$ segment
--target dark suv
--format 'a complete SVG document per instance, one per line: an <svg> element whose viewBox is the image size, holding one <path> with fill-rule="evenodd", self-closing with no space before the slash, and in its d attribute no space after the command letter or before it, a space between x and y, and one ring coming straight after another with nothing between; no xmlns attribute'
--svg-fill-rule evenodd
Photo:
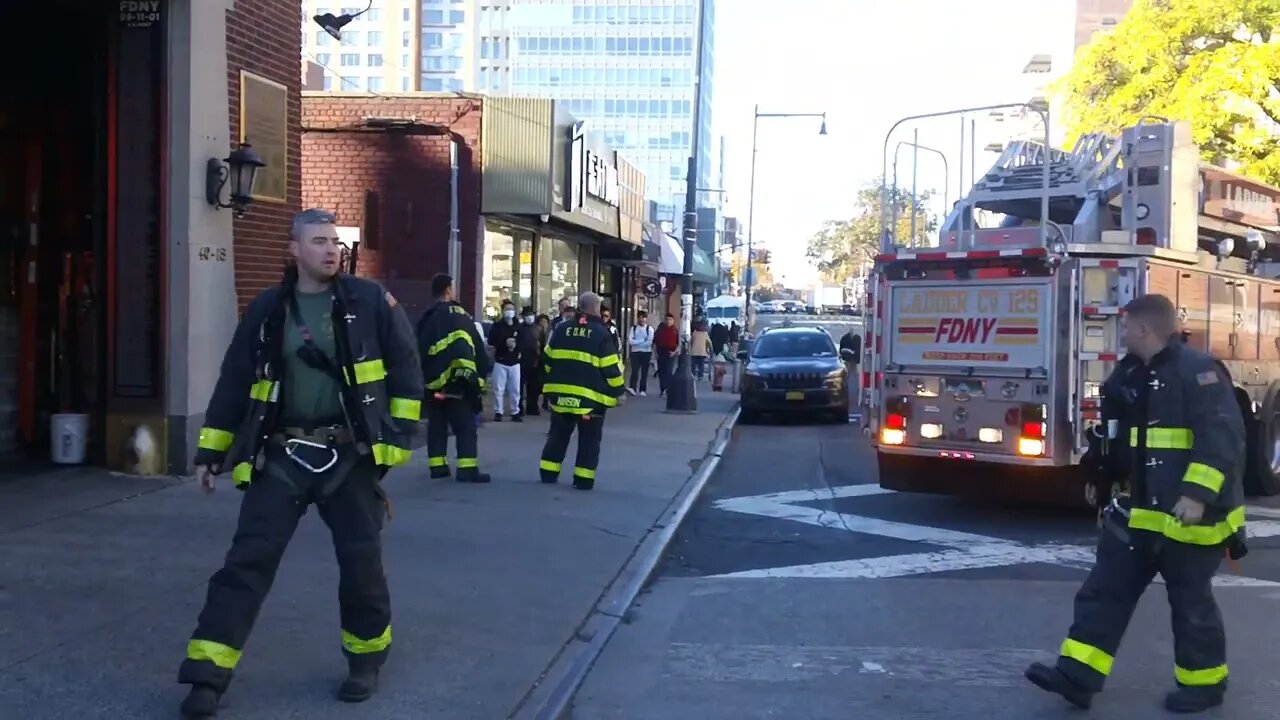
<svg viewBox="0 0 1280 720"><path fill-rule="evenodd" d="M741 422L750 423L765 413L820 413L835 422L847 422L849 409L848 371L844 361L856 359L851 350L838 351L829 334L820 327L771 327L760 334L750 351L740 351L738 357L746 362L741 389Z"/></svg>

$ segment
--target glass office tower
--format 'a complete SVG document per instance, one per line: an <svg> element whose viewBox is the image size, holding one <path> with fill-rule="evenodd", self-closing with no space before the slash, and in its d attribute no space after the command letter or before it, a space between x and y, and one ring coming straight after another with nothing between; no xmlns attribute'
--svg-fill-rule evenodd
<svg viewBox="0 0 1280 720"><path fill-rule="evenodd" d="M572 114L606 135L609 143L645 172L649 199L657 203L656 219L682 225L687 159L691 151L699 0L478 0L479 15L474 40L478 48L473 89L482 93L548 97L566 102ZM702 104L699 120L699 188L719 187L718 142L713 140L715 0L702 0L705 11ZM717 207L722 203L720 194L701 194L699 205Z"/></svg>

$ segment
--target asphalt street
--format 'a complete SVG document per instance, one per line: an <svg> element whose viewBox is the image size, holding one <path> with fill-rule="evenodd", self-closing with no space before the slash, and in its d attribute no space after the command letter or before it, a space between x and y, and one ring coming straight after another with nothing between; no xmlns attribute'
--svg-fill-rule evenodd
<svg viewBox="0 0 1280 720"><path fill-rule="evenodd" d="M1070 622L1072 597L1091 562L1096 529L1089 517L987 505L973 501L879 492L873 455L855 427L788 424L739 427L716 475L671 547L658 577L643 594L575 697L576 720L742 720L751 718L917 720L944 718L1047 719L1081 717L1080 712L1025 682L1021 671L1033 660L1052 660ZM1228 626L1232 680L1227 705L1200 717L1257 720L1280 718L1280 686L1273 659L1280 630L1273 618L1280 605L1280 538L1274 509L1259 506L1249 515L1256 537L1236 576L1225 567L1216 593ZM1109 687L1088 717L1139 720L1168 717L1160 702L1174 682L1169 617L1162 585L1147 591L1121 648Z"/></svg>

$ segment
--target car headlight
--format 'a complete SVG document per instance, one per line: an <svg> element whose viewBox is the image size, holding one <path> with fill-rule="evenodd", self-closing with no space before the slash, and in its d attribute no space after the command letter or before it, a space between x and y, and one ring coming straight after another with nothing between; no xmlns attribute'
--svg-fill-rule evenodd
<svg viewBox="0 0 1280 720"><path fill-rule="evenodd" d="M757 370L750 368L744 370L745 376L755 378L759 378L763 375Z"/></svg>
<svg viewBox="0 0 1280 720"><path fill-rule="evenodd" d="M838 379L843 378L845 371L842 369L838 368L827 373L826 378L829 379Z"/></svg>

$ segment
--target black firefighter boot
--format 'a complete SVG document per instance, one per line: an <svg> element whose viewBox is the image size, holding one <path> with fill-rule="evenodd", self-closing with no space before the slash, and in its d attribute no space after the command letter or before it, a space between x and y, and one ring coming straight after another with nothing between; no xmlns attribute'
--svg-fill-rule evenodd
<svg viewBox="0 0 1280 720"><path fill-rule="evenodd" d="M1048 666L1038 662L1032 664L1024 673L1025 677L1039 688L1059 695L1076 707L1087 710L1091 705L1093 693L1081 687L1064 675L1055 667Z"/></svg>
<svg viewBox="0 0 1280 720"><path fill-rule="evenodd" d="M356 703L363 702L371 698L376 691L378 683L379 668L375 666L353 664L349 664L349 674L338 690L337 697L341 702Z"/></svg>
<svg viewBox="0 0 1280 720"><path fill-rule="evenodd" d="M180 709L183 720L205 720L216 716L220 698L220 694L211 686L200 684L193 684L187 696L181 704Z"/></svg>
<svg viewBox="0 0 1280 720"><path fill-rule="evenodd" d="M1223 704L1225 692L1222 687L1208 688L1194 688L1182 686L1167 694L1165 698L1165 708L1171 712L1182 714L1198 713Z"/></svg>

